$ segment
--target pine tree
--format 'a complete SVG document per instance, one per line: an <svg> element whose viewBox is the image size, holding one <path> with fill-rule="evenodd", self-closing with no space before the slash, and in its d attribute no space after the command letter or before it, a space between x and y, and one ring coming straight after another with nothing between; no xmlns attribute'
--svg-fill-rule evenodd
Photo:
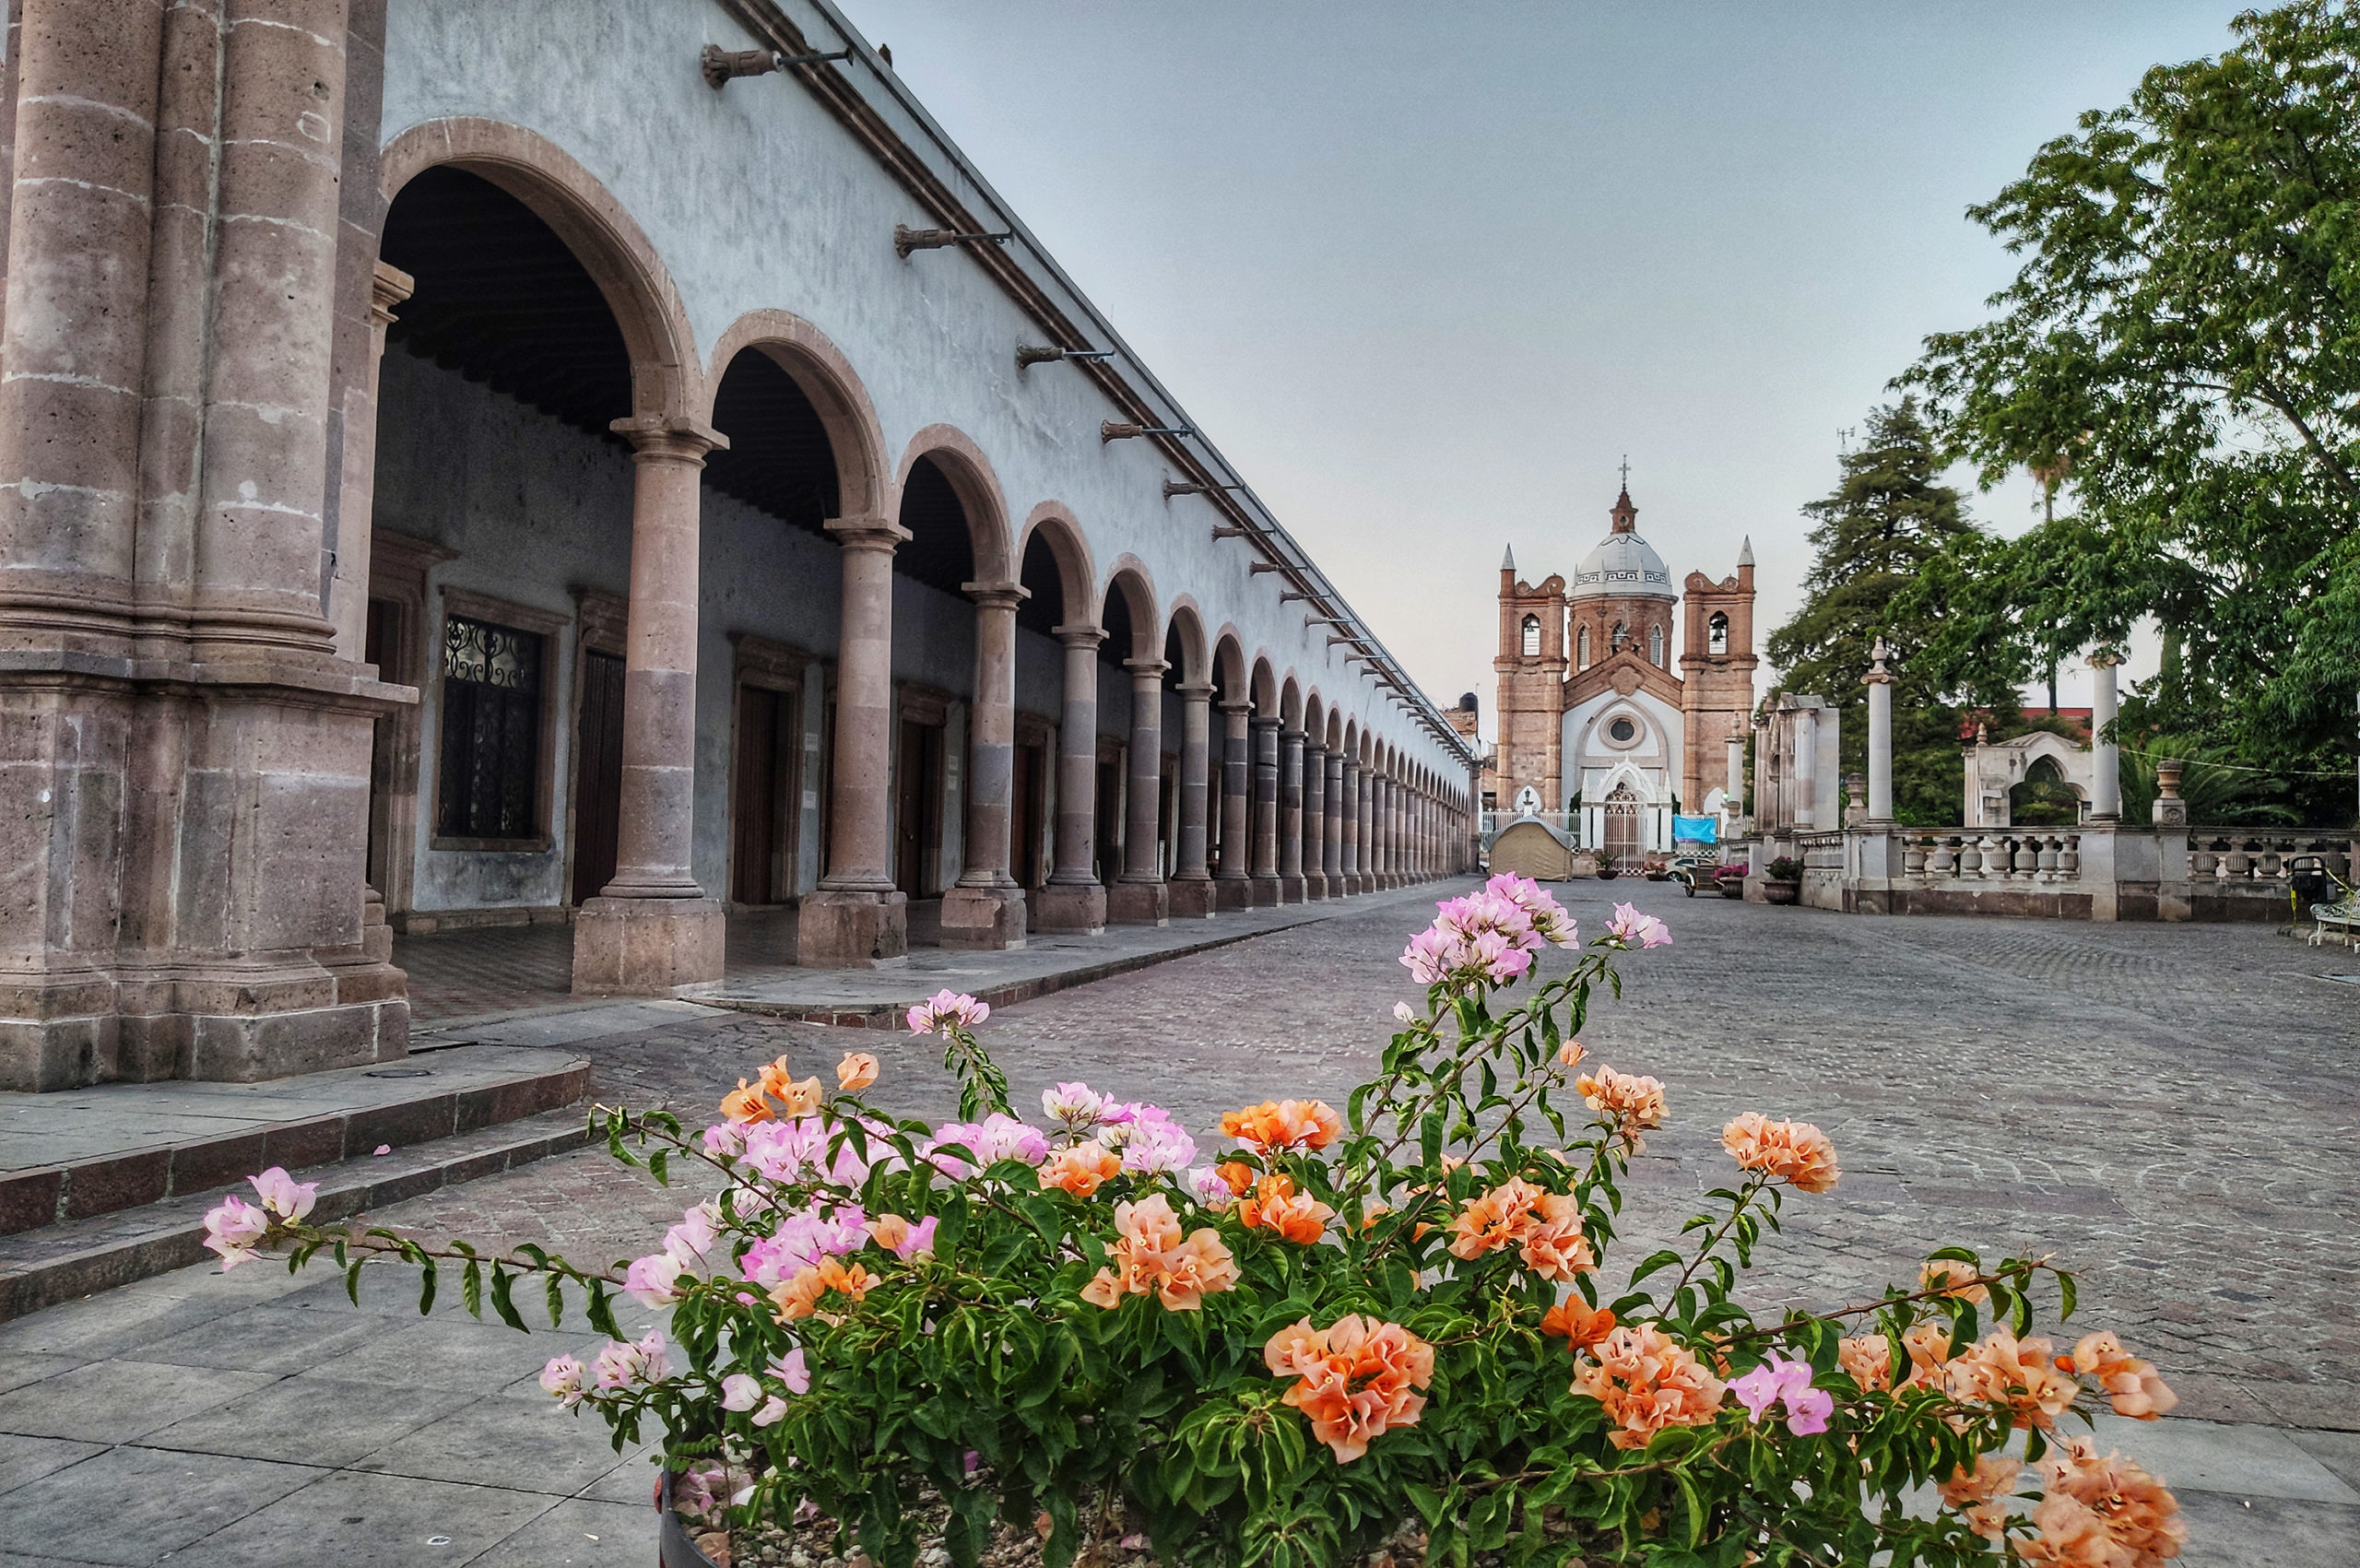
<svg viewBox="0 0 2360 1568"><path fill-rule="evenodd" d="M1864 443L1840 456L1841 478L1833 493L1801 508L1815 523L1809 538L1815 553L1802 607L1767 640L1767 653L1782 672L1777 690L1819 696L1840 709L1846 771L1866 771L1866 694L1862 680L1880 636L1897 658L1894 696L1895 813L1905 824L1946 826L1961 820L1963 777L1959 736L1960 711L1926 674L1911 669L1910 654L1930 642L1939 614L1919 580L1927 563L1958 540L1979 532L1965 513L1959 491L1937 481L1943 464L1913 398L1870 412Z"/></svg>

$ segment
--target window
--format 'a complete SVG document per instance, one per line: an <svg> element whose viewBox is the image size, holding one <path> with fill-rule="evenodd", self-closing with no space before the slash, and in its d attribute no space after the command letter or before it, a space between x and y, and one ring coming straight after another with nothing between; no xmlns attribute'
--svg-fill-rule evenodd
<svg viewBox="0 0 2360 1568"><path fill-rule="evenodd" d="M1663 666L1665 660L1665 643L1663 628L1659 625L1649 628L1649 661L1658 666Z"/></svg>
<svg viewBox="0 0 2360 1568"><path fill-rule="evenodd" d="M1615 742L1627 745L1637 737L1638 731L1634 723L1629 717L1618 717L1609 725L1608 732L1610 738Z"/></svg>
<svg viewBox="0 0 2360 1568"><path fill-rule="evenodd" d="M1579 629L1577 636L1578 667L1585 669L1591 664L1591 646L1590 629L1586 625Z"/></svg>
<svg viewBox="0 0 2360 1568"><path fill-rule="evenodd" d="M538 808L542 640L537 634L452 615L444 621L438 835L449 838L521 840L539 837Z"/></svg>
<svg viewBox="0 0 2360 1568"><path fill-rule="evenodd" d="M1541 625L1537 616L1528 614L1523 619L1521 631L1522 644L1522 655L1526 657L1538 657L1541 651Z"/></svg>

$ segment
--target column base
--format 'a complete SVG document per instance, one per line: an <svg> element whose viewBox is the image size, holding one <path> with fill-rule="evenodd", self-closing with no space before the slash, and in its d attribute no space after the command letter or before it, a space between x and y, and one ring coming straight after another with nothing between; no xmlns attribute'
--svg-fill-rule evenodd
<svg viewBox="0 0 2360 1568"><path fill-rule="evenodd" d="M1282 875L1280 879L1280 902L1286 904L1301 904L1308 902L1307 879L1301 875L1288 876Z"/></svg>
<svg viewBox="0 0 2360 1568"><path fill-rule="evenodd" d="M1168 917L1174 920L1211 918L1218 906L1215 883L1209 879L1175 879L1166 884Z"/></svg>
<svg viewBox="0 0 2360 1568"><path fill-rule="evenodd" d="M953 886L942 899L940 946L958 950L1014 950L1025 946L1026 920L1025 893L1021 887L972 888Z"/></svg>
<svg viewBox="0 0 2360 1568"><path fill-rule="evenodd" d="M1108 904L1107 889L1094 882L1086 884L1048 884L1040 890L1037 904L1037 925L1042 930L1095 935L1103 933L1107 923Z"/></svg>
<svg viewBox="0 0 2360 1568"><path fill-rule="evenodd" d="M1250 880L1243 877L1227 878L1216 878L1212 884L1216 890L1216 908L1224 911L1243 910L1253 906L1253 890Z"/></svg>
<svg viewBox="0 0 2360 1568"><path fill-rule="evenodd" d="M583 903L575 920L572 989L574 995L668 996L684 985L720 981L724 972L726 916L716 902L703 899L631 899L598 896Z"/></svg>
<svg viewBox="0 0 2360 1568"><path fill-rule="evenodd" d="M1162 927L1168 924L1170 910L1167 884L1160 880L1119 880L1107 889L1107 916L1110 923Z"/></svg>
<svg viewBox="0 0 2360 1568"><path fill-rule="evenodd" d="M1328 896L1328 880L1323 873L1309 873L1304 878L1305 902L1322 902Z"/></svg>
<svg viewBox="0 0 2360 1568"><path fill-rule="evenodd" d="M908 951L907 897L902 890L845 890L822 889L804 897L799 906L797 921L797 963L803 967L827 969L860 969L891 965L905 959Z"/></svg>
<svg viewBox="0 0 2360 1568"><path fill-rule="evenodd" d="M1254 907L1278 907L1283 902L1280 878L1274 876L1255 876L1251 880Z"/></svg>

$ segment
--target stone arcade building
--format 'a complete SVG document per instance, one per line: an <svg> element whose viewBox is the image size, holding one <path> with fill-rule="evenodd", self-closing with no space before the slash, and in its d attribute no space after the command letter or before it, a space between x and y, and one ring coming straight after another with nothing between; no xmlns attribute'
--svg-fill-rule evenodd
<svg viewBox="0 0 2360 1568"><path fill-rule="evenodd" d="M1734 789L1752 706L1754 566L1749 540L1733 576L1717 583L1693 571L1676 596L1665 561L1635 529L1636 511L1625 487L1611 510L1611 531L1578 564L1571 584L1554 573L1535 586L1518 579L1512 550L1503 561L1499 593L1497 749L1484 789L1502 823L1516 816L1556 817L1574 843L1620 855L1671 849L1674 808L1694 815L1717 814Z"/></svg>
<svg viewBox="0 0 2360 1568"><path fill-rule="evenodd" d="M572 918L576 990L655 996L718 978L732 913L796 904L799 961L835 967L890 962L906 949L913 900L949 945L1014 946L1030 927L1078 930L1345 894L1464 868L1473 851L1469 751L1370 631L891 74L824 0L12 0L6 55L6 317L0 345L0 1087L53 1088L114 1078L250 1079L400 1055L408 1018L391 929Z"/></svg>

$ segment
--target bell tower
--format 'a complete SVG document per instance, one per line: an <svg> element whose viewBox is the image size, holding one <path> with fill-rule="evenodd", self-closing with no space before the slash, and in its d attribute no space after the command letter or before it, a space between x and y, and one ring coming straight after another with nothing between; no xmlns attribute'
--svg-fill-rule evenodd
<svg viewBox="0 0 2360 1568"><path fill-rule="evenodd" d="M1753 696L1753 676L1759 661L1752 648L1755 564L1749 536L1741 548L1735 574L1716 584L1701 572L1691 572L1684 582L1682 675L1683 769L1681 797L1684 811L1700 815L1706 796L1726 784L1726 740L1750 735Z"/></svg>
<svg viewBox="0 0 2360 1568"><path fill-rule="evenodd" d="M1501 567L1499 639L1494 666L1497 677L1496 809L1513 812L1517 796L1528 785L1537 792L1543 813L1563 809L1562 717L1567 665L1565 651L1566 592L1564 578L1553 574L1536 586L1518 580L1511 548Z"/></svg>

